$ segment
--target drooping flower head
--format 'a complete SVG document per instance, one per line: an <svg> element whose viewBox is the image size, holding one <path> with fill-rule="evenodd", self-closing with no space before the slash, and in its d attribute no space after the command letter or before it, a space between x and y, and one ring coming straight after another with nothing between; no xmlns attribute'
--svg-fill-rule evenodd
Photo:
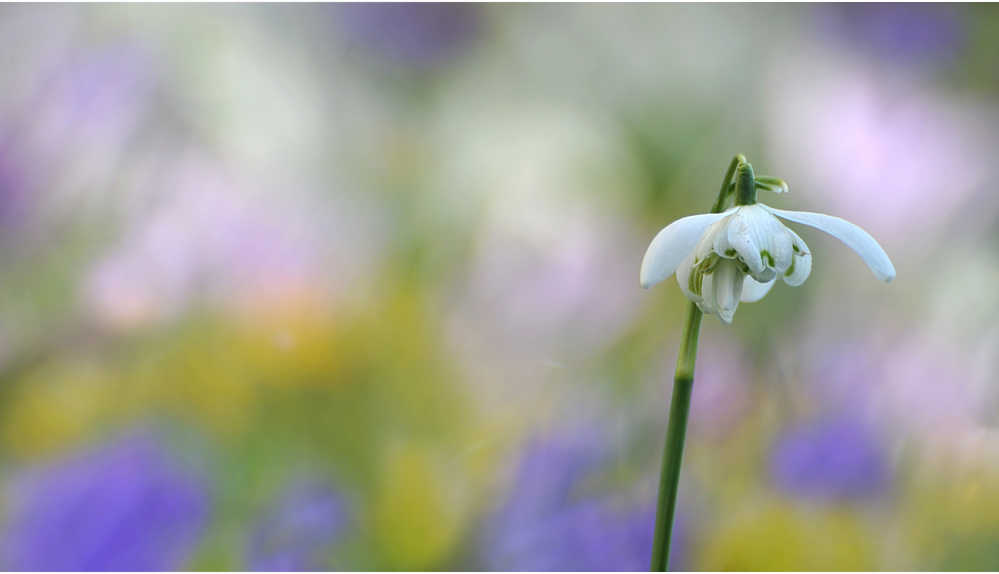
<svg viewBox="0 0 999 574"><path fill-rule="evenodd" d="M703 312L716 315L723 323L730 324L740 302L756 302L766 295L779 278L789 285L798 286L806 280L811 271L811 255L803 240L779 221L777 217L815 227L843 241L863 258L878 279L889 283L895 276L894 267L885 252L871 236L855 225L839 218L821 214L773 209L756 201L757 188L784 194L788 188L782 180L765 176L755 178L751 165L741 160L737 168L735 181L719 202L724 207L730 195L734 197L734 206L722 212L691 216L677 220L659 232L652 242L643 261L640 274L640 284L647 290L675 272L681 289Z"/></svg>

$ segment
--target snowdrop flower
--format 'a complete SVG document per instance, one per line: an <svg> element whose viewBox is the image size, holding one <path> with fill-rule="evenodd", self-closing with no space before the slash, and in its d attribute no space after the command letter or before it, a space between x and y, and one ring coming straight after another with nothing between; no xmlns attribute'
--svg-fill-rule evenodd
<svg viewBox="0 0 999 574"><path fill-rule="evenodd" d="M764 176L755 178L750 164L741 161L737 167L735 182L719 200L722 207L734 193L734 206L722 212L691 216L677 220L659 232L650 245L641 266L640 283L646 290L676 272L681 291L704 312L715 315L725 324L730 324L740 302L756 302L766 295L779 278L791 286L802 285L811 271L811 256L805 243L797 234L783 225L777 217L811 226L826 232L842 241L861 256L879 280L890 282L896 275L894 268L885 252L871 236L855 225L839 218L822 214L775 209L756 202L756 188L785 194L788 186L780 179Z"/></svg>

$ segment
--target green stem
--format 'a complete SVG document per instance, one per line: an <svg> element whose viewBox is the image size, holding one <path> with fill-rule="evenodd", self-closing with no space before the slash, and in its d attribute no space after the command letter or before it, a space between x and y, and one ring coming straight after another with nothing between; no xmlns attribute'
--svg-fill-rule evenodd
<svg viewBox="0 0 999 574"><path fill-rule="evenodd" d="M670 549L684 444L692 394L693 380L700 326L703 314L694 302L690 302L683 330L675 375L660 482L651 571L664 572L668 570ZM724 210L731 193L730 188L738 167L747 165L745 157L739 154L732 161L711 212L720 213Z"/></svg>
<svg viewBox="0 0 999 574"><path fill-rule="evenodd" d="M681 343L674 383L659 490L659 497L653 547L651 571L662 572L668 571L670 549L682 458L690 404L692 395L693 375L700 326L703 314L694 302L690 302Z"/></svg>
<svg viewBox="0 0 999 574"><path fill-rule="evenodd" d="M726 208L729 197L735 192L735 176L739 165L748 164L747 160L743 154L737 154L733 159L728 169L721 189L718 196L711 209L711 213L722 213Z"/></svg>

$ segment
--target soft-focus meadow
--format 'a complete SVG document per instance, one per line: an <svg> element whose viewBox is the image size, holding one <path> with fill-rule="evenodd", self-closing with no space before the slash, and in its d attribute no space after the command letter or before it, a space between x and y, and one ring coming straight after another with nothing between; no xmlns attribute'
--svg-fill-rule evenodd
<svg viewBox="0 0 999 574"><path fill-rule="evenodd" d="M648 242L667 222L709 209L732 155L744 152L757 171L786 179L791 193L763 199L773 207L830 213L857 223L877 238L894 261L898 279L885 286L849 248L818 231L791 223L812 249L814 269L804 286L779 285L761 302L741 306L731 327L704 318L672 567L697 570L999 570L999 190L999 9L989 5L227 5L5 5L0 14L0 568L19 570L195 569L204 570L641 570L647 568L672 375L686 302L673 280L643 292L637 274Z"/></svg>

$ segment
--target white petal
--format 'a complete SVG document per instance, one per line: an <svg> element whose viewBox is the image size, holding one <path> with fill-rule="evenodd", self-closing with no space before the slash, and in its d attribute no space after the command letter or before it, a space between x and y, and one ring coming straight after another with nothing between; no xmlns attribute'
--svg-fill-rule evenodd
<svg viewBox="0 0 999 574"><path fill-rule="evenodd" d="M809 276L812 264L812 258L807 246L799 236L789 229L788 232L792 238L795 254L793 259L794 264L781 276L785 283L791 286L800 286Z"/></svg>
<svg viewBox="0 0 999 574"><path fill-rule="evenodd" d="M788 228L774 218L781 225L781 231L771 237L770 247L768 251L774 259L773 269L779 274L783 274L792 264L793 252L793 241Z"/></svg>
<svg viewBox="0 0 999 574"><path fill-rule="evenodd" d="M746 276L744 280L740 300L745 303L750 303L758 301L764 297L772 288L775 284L777 280L772 280L766 283L761 283L757 281L750 276Z"/></svg>
<svg viewBox="0 0 999 574"><path fill-rule="evenodd" d="M714 283L715 277L713 273L711 274L704 274L701 287L702 297L696 301L697 305L704 313L716 315L718 309L714 291Z"/></svg>
<svg viewBox="0 0 999 574"><path fill-rule="evenodd" d="M718 214L705 214L686 217L673 222L658 233L651 243L643 260L640 273L640 283L644 289L648 289L674 273L691 252L711 224L725 217L729 212Z"/></svg>
<svg viewBox="0 0 999 574"><path fill-rule="evenodd" d="M732 219L728 226L728 241L746 263L755 279L761 282L767 282L777 274L773 271L778 267L778 256L783 265L790 265L790 257L791 245L785 233L786 228L774 217L759 204L742 206Z"/></svg>
<svg viewBox="0 0 999 574"><path fill-rule="evenodd" d="M695 255L692 251L678 268L676 274L679 285L681 290L688 299L696 303L702 301L702 298L691 291L689 287L690 276L693 270ZM702 289L701 293L705 293Z"/></svg>
<svg viewBox="0 0 999 574"><path fill-rule="evenodd" d="M737 263L733 260L723 259L716 265L712 282L713 294L712 298L715 303L718 318L725 324L730 324L738 307L743 286L744 275L738 270Z"/></svg>
<svg viewBox="0 0 999 574"><path fill-rule="evenodd" d="M709 232L712 238L710 246L710 250L723 257L729 258L733 258L737 256L737 252L728 240L728 225L731 220L724 220L714 224L718 228L712 227Z"/></svg>
<svg viewBox="0 0 999 574"><path fill-rule="evenodd" d="M757 245L757 238L753 228L753 223L756 219L751 214L747 216L743 212L748 206L742 207L730 221L727 227L727 235L728 243L737 251L753 273L760 273L765 267Z"/></svg>
<svg viewBox="0 0 999 574"><path fill-rule="evenodd" d="M778 275L774 269L767 267L762 272L758 273L752 273L748 276L761 283L767 283L773 281Z"/></svg>
<svg viewBox="0 0 999 574"><path fill-rule="evenodd" d="M868 234L856 225L839 218L827 215L807 212L785 211L764 206L766 210L782 218L814 227L830 234L843 242L861 256L871 269L877 278L887 283L894 279L896 274L893 266L887 255L878 243Z"/></svg>

